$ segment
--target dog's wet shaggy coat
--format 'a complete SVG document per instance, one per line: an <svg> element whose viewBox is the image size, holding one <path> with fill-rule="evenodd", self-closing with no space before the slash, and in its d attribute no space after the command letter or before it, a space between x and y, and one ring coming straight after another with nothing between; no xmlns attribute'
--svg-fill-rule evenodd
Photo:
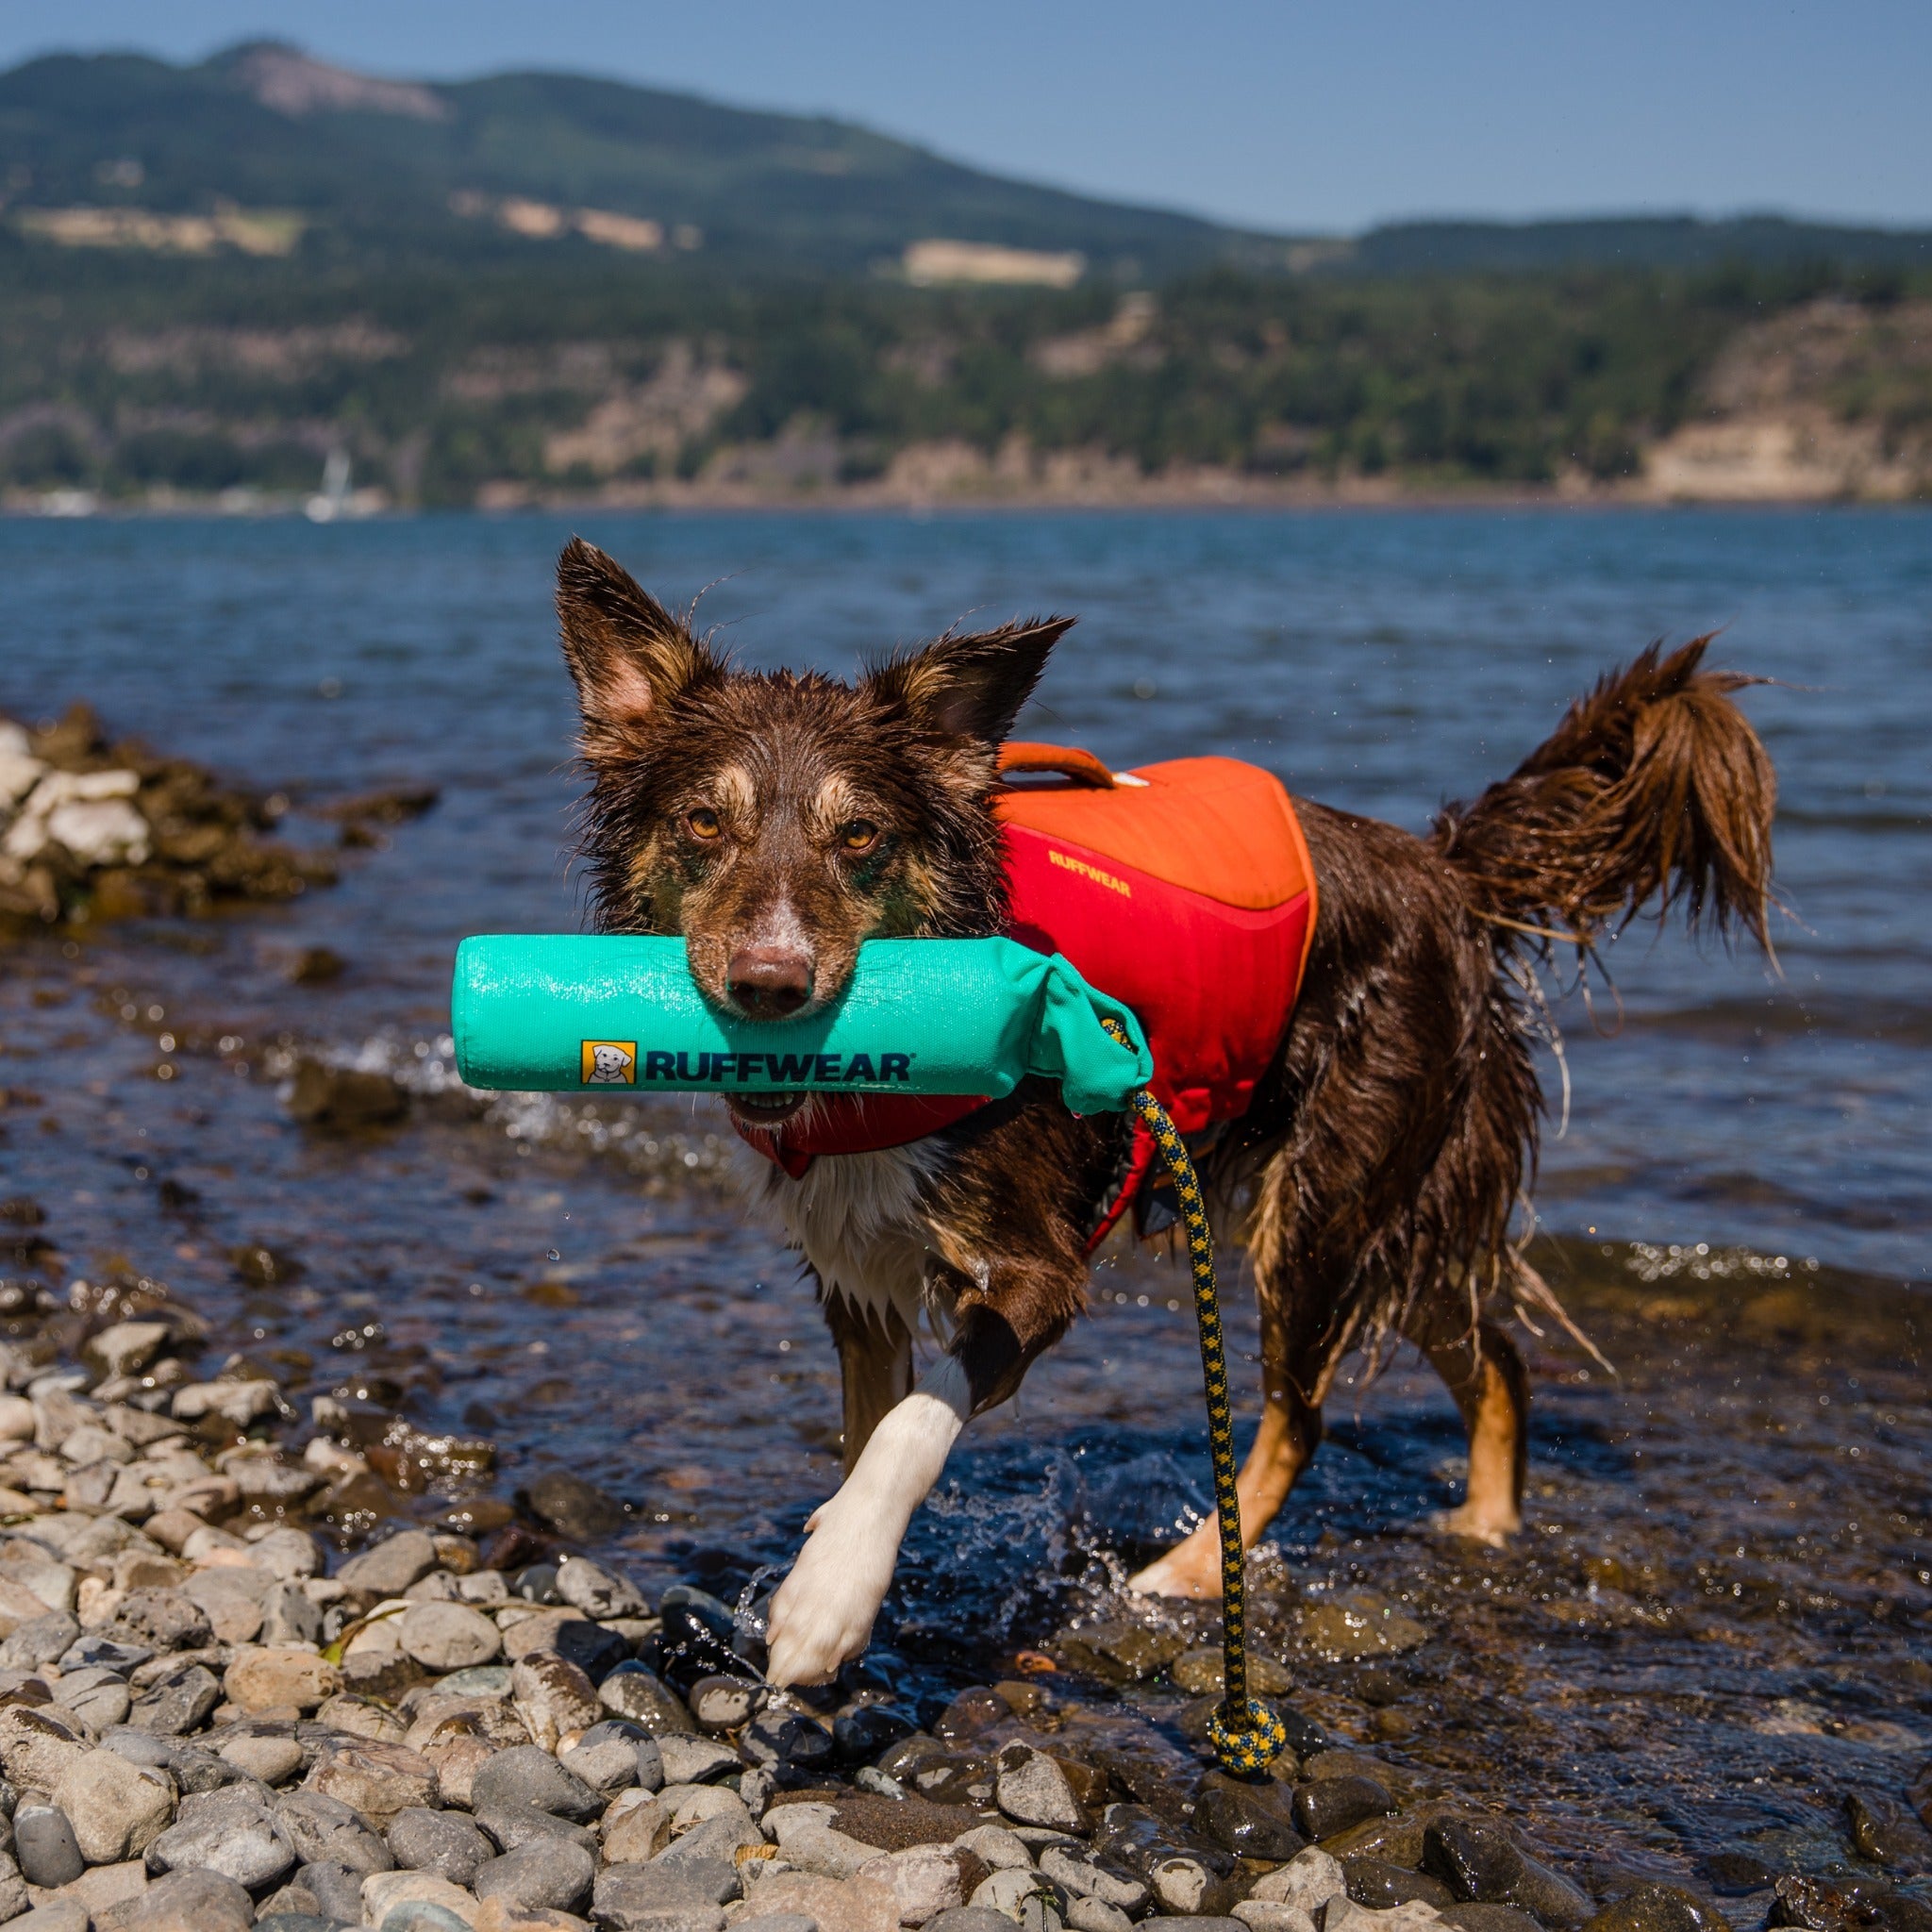
<svg viewBox="0 0 1932 1932"><path fill-rule="evenodd" d="M1468 1498L1450 1526L1495 1540L1519 1524L1528 1391L1520 1355L1487 1309L1507 1299L1551 1306L1511 1234L1534 1165L1541 1101L1533 1063L1532 965L1643 913L1749 936L1766 948L1774 774L1730 693L1753 679L1706 668L1704 638L1666 654L1655 645L1574 705L1555 733L1507 778L1441 815L1428 838L1297 799L1319 884L1320 909L1301 996L1254 1105L1202 1164L1226 1232L1246 1245L1260 1307L1264 1369L1262 1424L1240 1480L1244 1536L1258 1538L1320 1441L1322 1402L1347 1350L1400 1334L1421 1346L1455 1395L1472 1437ZM1067 622L1054 619L942 639L847 686L819 675L735 671L600 552L577 541L561 557L558 595L565 652L579 691L590 791L584 842L603 929L683 933L698 983L719 1004L772 1018L837 997L867 937L997 933L1008 910L991 797L997 754ZM1072 1118L1051 1090L1024 1091L897 1155L839 1158L882 1163L831 1217L812 1186L773 1174L767 1185L815 1268L844 1373L847 1470L888 1414L910 1408L912 1326L924 1304L948 1333L949 1399L961 1414L1003 1401L1082 1308L1095 1209L1119 1172L1120 1122ZM1145 1589L1207 1596L1219 1587L1210 1524L1135 1579ZM828 1652L792 1661L801 1676L837 1665ZM741 1111L767 1122L800 1103L794 1099Z"/></svg>

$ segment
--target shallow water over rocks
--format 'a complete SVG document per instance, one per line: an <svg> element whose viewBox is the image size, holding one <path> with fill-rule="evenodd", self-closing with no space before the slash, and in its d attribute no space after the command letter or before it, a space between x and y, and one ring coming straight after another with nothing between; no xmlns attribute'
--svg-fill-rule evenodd
<svg viewBox="0 0 1932 1932"><path fill-rule="evenodd" d="M328 799L417 778L445 786L435 812L375 833L334 890L271 909L36 939L0 960L0 1195L39 1205L0 1224L0 1320L52 1345L159 1281L211 1325L210 1364L237 1348L275 1373L306 1434L353 1443L370 1466L318 1525L348 1549L397 1515L470 1529L513 1568L574 1546L621 1560L651 1597L686 1581L756 1615L808 1510L836 1483L836 1368L796 1266L732 1191L736 1147L712 1106L471 1096L454 1079L439 1010L450 941L466 928L575 924L560 877L562 709L532 596L532 649L473 665L463 743L408 710L451 685L425 533L375 533L366 563L392 580L308 611L319 643L258 660L236 644L282 620L229 612L193 705L117 653L173 571L142 532L105 532L98 663L132 678L126 716L102 684L0 690L14 708L92 695L109 720L291 795L289 837L325 844ZM1808 918L1784 991L1668 945L1620 967L1632 1023L1613 1045L1567 1010L1578 1099L1571 1138L1552 1148L1541 1265L1616 1375L1558 1333L1528 1339L1536 1393L1527 1530L1507 1553L1441 1539L1429 1519L1457 1499L1461 1435L1442 1391L1405 1357L1337 1393L1323 1453L1256 1566L1256 1644L1287 1670L1291 1704L1416 1799L1462 1797L1498 1809L1599 1896L1642 1873L1717 1890L1739 1924L1764 1918L1770 1878L1792 1871L1918 1888L1916 1839L1884 1866L1870 1820L1903 1798L1932 1753L1932 1415L1925 1394L1923 1260L1923 934L1905 906L1926 866L1922 801L1875 689L1866 694L1863 800L1764 694L1794 825L1784 846ZM1120 1578L1207 1503L1205 1434L1185 1274L1122 1251L1096 1273L1093 1311L1006 1412L973 1430L914 1530L870 1668L927 1724L960 1687L1024 1677L1038 1652L1094 1748L1141 1713L1179 1744L1212 1674L1213 1617L1124 1599ZM1525 750L1555 702L1648 618L1732 582L1674 525L1637 592L1600 577L1558 608L1550 587L1565 564L1503 518L1473 555L1520 625L1553 616L1563 648L1509 674L1539 695L1446 758L1411 702L1410 653L1471 620L1412 596L1402 634L1324 696L1364 738L1354 764L1332 739L1282 751L1316 792L1408 819ZM890 542L839 526L846 576L818 557L806 602L836 641L896 621L909 634L991 595L1099 603L1119 545L1072 519L1058 552L993 530L978 575L909 539L897 591L871 576ZM1132 694L1138 644L1060 690L1041 728L1155 752L1171 733L1257 756L1227 690L1155 728ZM675 587L738 539L712 525L600 533L670 557ZM812 544L752 523L774 595ZM283 569L324 570L243 547L228 558L227 595ZM1905 639L1913 621L1845 591L1860 636ZM491 640L489 558L457 624ZM553 534L513 525L520 584ZM1222 613L1258 627L1251 584ZM351 731L313 724L359 701ZM1236 1356L1253 1338L1230 1293ZM785 654L767 619L757 650Z"/></svg>

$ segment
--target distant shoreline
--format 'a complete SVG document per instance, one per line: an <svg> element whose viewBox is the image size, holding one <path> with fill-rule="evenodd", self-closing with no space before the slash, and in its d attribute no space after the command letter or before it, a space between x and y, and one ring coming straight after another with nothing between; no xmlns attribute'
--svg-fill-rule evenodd
<svg viewBox="0 0 1932 1932"><path fill-rule="evenodd" d="M46 508L34 502L0 501L0 519L14 523L129 522L375 523L451 515L498 517L633 514L696 515L783 513L804 515L1035 515L1052 512L1205 514L1221 512L1491 511L1504 509L1603 513L1689 510L1906 510L1932 508L1932 498L1800 494L1666 496L1640 489L1589 491L1471 487L1449 490L1308 490L1252 489L1221 492L1151 488L1143 493L988 492L925 498L858 489L795 494L691 491L594 492L484 491L470 505L402 506L384 503L344 514L312 515L299 499L237 508L213 498L176 498L164 503L99 500L87 507Z"/></svg>

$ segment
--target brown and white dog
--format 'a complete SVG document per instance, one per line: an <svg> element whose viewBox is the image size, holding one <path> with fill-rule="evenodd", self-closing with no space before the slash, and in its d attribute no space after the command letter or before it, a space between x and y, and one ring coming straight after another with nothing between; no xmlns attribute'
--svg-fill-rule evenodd
<svg viewBox="0 0 1932 1932"><path fill-rule="evenodd" d="M1321 902L1301 996L1250 1110L1210 1155L1203 1178L1255 1273L1261 1324L1264 1412L1239 1482L1244 1539L1258 1540L1320 1443L1322 1402L1346 1352L1399 1335L1418 1344L1455 1395L1470 1437L1467 1497L1446 1526L1491 1541L1519 1528L1526 1451L1527 1378L1516 1346L1484 1309L1498 1297L1550 1304L1510 1231L1535 1155L1540 1108L1526 971L1532 958L1647 909L1767 940L1774 772L1729 693L1752 679L1700 668L1702 639L1663 657L1655 646L1600 683L1513 775L1441 816L1428 838L1298 799ZM821 675L735 671L600 551L574 540L558 562L562 645L579 694L590 791L585 848L602 928L684 935L693 974L711 1002L753 1019L788 1016L838 999L867 938L995 934L1007 911L1000 842L990 808L997 756L1067 620L947 637L847 685ZM842 1370L845 1482L809 1521L808 1541L771 1607L769 1675L778 1684L822 1682L865 1649L907 1527L968 1419L1006 1399L1083 1307L1093 1210L1117 1174L1117 1128L1073 1116L1044 1086L903 1148L820 1158L796 1181L773 1165L761 1185L813 1272ZM1200 1598L1220 1589L1211 1522L1135 1577L1138 1590ZM924 1311L950 1340L915 1388L911 1344ZM732 1097L726 1104L759 1125L786 1119L805 1097Z"/></svg>

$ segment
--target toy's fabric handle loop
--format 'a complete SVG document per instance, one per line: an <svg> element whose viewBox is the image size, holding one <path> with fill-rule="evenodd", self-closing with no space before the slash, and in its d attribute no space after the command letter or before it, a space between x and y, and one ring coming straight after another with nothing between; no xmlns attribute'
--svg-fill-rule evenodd
<svg viewBox="0 0 1932 1932"><path fill-rule="evenodd" d="M1077 784L1094 789L1116 790L1117 778L1103 761L1090 751L1041 742L1010 741L999 747L998 768L1002 776L1012 774L1055 774L1074 780Z"/></svg>

